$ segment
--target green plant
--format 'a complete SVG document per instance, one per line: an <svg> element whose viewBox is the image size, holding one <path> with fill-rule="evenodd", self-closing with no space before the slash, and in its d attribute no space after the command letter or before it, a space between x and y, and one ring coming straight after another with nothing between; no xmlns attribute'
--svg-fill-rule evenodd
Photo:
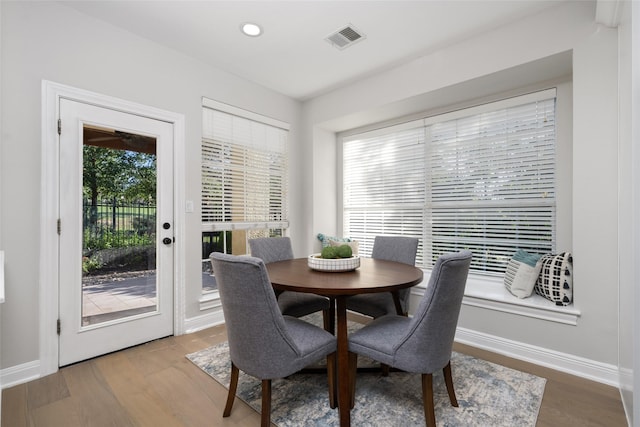
<svg viewBox="0 0 640 427"><path fill-rule="evenodd" d="M329 246L322 249L321 255L320 257L325 259L348 258L352 257L352 248L348 245L342 245L337 247L333 247Z"/></svg>
<svg viewBox="0 0 640 427"><path fill-rule="evenodd" d="M345 244L340 246L337 249L337 256L340 258L350 258L352 255L352 248L348 245Z"/></svg>
<svg viewBox="0 0 640 427"><path fill-rule="evenodd" d="M335 247L328 246L324 248L323 247L321 254L321 258L326 259L330 259L337 258L337 252Z"/></svg>
<svg viewBox="0 0 640 427"><path fill-rule="evenodd" d="M83 273L88 274L94 271L99 269L103 266L101 262L97 257L93 256L91 257L83 257L82 260L82 269Z"/></svg>
<svg viewBox="0 0 640 427"><path fill-rule="evenodd" d="M145 246L153 245L155 242L155 233L151 234L144 234L140 235L132 230L122 230L114 231L107 227L100 227L96 230L84 229L84 250L96 250L118 248Z"/></svg>

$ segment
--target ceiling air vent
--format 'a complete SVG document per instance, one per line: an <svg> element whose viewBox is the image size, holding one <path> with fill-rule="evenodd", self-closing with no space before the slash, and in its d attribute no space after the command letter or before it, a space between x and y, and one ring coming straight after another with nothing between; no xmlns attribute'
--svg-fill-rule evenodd
<svg viewBox="0 0 640 427"><path fill-rule="evenodd" d="M342 50L350 46L359 41L360 41L367 37L363 34L352 25L348 23L348 25L336 31L325 38L325 40L332 44L335 48Z"/></svg>

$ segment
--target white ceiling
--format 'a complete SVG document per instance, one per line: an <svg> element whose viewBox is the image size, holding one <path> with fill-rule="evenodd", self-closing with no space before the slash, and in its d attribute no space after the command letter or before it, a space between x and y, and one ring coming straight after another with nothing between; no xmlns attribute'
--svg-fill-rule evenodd
<svg viewBox="0 0 640 427"><path fill-rule="evenodd" d="M416 1L135 1L63 1L72 8L148 39L177 50L226 71L296 99L305 100L337 88L359 79L402 64L446 46L560 4L560 0L444 1L428 0ZM323 39L346 24L351 24L366 35L366 39L343 50L337 49ZM257 38L247 37L240 32L240 24L249 20L263 26L264 34Z"/></svg>

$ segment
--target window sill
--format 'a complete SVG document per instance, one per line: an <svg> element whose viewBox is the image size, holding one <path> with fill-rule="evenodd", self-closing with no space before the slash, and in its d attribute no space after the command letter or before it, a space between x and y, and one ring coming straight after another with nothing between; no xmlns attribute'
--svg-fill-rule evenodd
<svg viewBox="0 0 640 427"><path fill-rule="evenodd" d="M581 313L573 304L569 306L556 306L550 301L536 294L524 299L520 299L512 295L504 286L502 278L489 278L469 275L462 304L485 309L507 313L575 326ZM430 271L425 271L424 286L428 283Z"/></svg>
<svg viewBox="0 0 640 427"><path fill-rule="evenodd" d="M221 308L221 303L219 293L217 290L212 291L205 291L199 300L200 310L201 311L217 308Z"/></svg>
<svg viewBox="0 0 640 427"><path fill-rule="evenodd" d="M569 306L556 306L550 301L534 293L531 297L521 299L514 296L504 287L502 279L494 279L469 276L467 283L463 300L463 305L478 307L498 311L570 325L577 325L577 320L581 313L573 304Z"/></svg>

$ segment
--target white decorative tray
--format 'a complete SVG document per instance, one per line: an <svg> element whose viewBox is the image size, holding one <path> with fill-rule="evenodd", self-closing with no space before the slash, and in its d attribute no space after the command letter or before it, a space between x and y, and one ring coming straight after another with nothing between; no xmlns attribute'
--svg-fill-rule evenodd
<svg viewBox="0 0 640 427"><path fill-rule="evenodd" d="M333 272L341 272L352 271L356 269L360 266L360 258L357 254L349 258L345 258L327 259L321 258L319 253L314 254L308 256L308 266L312 269L320 271Z"/></svg>

